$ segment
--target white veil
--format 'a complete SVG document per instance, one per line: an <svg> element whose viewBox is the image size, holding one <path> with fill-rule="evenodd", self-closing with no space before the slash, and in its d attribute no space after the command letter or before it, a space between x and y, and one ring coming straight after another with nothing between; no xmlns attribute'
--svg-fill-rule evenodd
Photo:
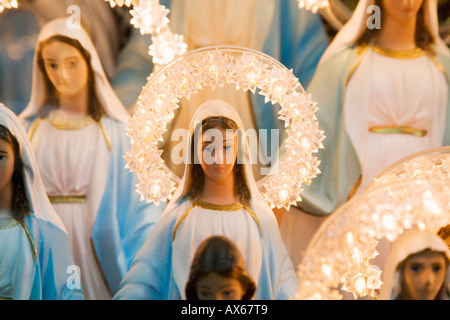
<svg viewBox="0 0 450 320"><path fill-rule="evenodd" d="M249 190L252 201L260 203L266 203L269 210L270 208L261 195L257 187L251 166L251 157L247 139L245 139L245 130L240 117L236 110L231 105L224 101L215 99L207 101L200 105L194 114L190 124L189 133L191 138L195 128L195 124L207 118L217 116L227 117L235 122L239 130L242 130L243 135L238 136L244 138L239 143L243 157L244 175L245 181ZM183 176L173 196L166 209L168 211L180 200L183 198L187 190L187 185L190 180L192 165L187 164L185 168ZM184 161L188 161L187 157ZM190 154L185 156L190 157Z"/></svg>
<svg viewBox="0 0 450 320"><path fill-rule="evenodd" d="M111 86L102 66L101 61L95 48L89 36L85 30L81 28L76 28L69 23L67 18L59 18L49 22L42 27L38 37L37 44L55 35L61 35L78 40L81 44L91 55L91 63L95 78L95 88L98 99L108 116L114 119L128 123L130 116L126 109L120 101ZM44 102L46 98L46 93L43 76L37 64L37 50L36 50L33 64L32 85L32 89L30 101L24 111L20 114L20 118L28 118L36 115Z"/></svg>
<svg viewBox="0 0 450 320"><path fill-rule="evenodd" d="M383 273L383 283L381 288L380 299L385 300L392 300L396 298L400 292L401 286L401 277L400 273L397 269L398 264L408 257L411 254L419 252L428 248L434 251L444 252L449 262L450 262L450 250L444 241L437 235L433 233L416 229L411 229L404 232L394 243L388 257ZM445 282L448 286L450 279L450 265L448 263Z"/></svg>
<svg viewBox="0 0 450 320"><path fill-rule="evenodd" d="M38 218L50 222L58 227L65 232L67 232L61 220L54 210L47 196L47 194L42 183L38 167L31 144L29 141L27 134L16 115L9 109L0 103L0 124L6 127L16 138L20 146L21 157L24 167L24 175L26 190L32 213Z"/></svg>
<svg viewBox="0 0 450 320"><path fill-rule="evenodd" d="M372 13L370 10L368 14L367 12L368 7L375 4L375 0L359 0L358 4L349 20L339 31L320 59L319 64L323 62L338 52L347 47L352 45L360 38L367 28L367 20ZM439 23L437 9L437 0L424 0L423 4L425 11L425 23L427 26L428 30L434 38L435 44L439 53L446 55L450 57L450 51L443 40L440 38L439 31Z"/></svg>

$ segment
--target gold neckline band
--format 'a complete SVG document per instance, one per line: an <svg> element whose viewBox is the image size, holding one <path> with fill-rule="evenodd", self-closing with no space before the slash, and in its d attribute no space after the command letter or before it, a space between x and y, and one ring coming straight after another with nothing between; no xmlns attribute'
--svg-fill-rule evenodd
<svg viewBox="0 0 450 320"><path fill-rule="evenodd" d="M411 50L404 51L400 50L393 50L385 47L379 44L373 44L372 48L374 52L389 57L399 59L411 59L420 57L426 55L425 51L420 48L416 48Z"/></svg>

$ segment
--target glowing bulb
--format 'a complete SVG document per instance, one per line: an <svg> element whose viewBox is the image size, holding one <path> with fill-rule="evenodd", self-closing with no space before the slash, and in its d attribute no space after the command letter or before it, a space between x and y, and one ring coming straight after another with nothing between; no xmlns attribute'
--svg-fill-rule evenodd
<svg viewBox="0 0 450 320"><path fill-rule="evenodd" d="M394 229L395 223L395 219L393 215L391 214L387 215L384 215L382 218L382 222L383 226L387 229Z"/></svg>
<svg viewBox="0 0 450 320"><path fill-rule="evenodd" d="M357 264L361 264L363 261L363 257L361 251L356 247L355 247L351 250L352 260Z"/></svg>
<svg viewBox="0 0 450 320"><path fill-rule="evenodd" d="M159 184L158 183L154 183L156 184L152 185L150 192L150 195L152 199L156 199L158 196L161 190L161 188Z"/></svg>
<svg viewBox="0 0 450 320"><path fill-rule="evenodd" d="M288 200L289 194L288 190L284 189L283 189L281 190L280 190L278 194L279 196L279 200L284 203L285 202Z"/></svg>
<svg viewBox="0 0 450 320"><path fill-rule="evenodd" d="M328 277L332 276L331 275L331 269L329 265L327 264L322 264L322 272Z"/></svg>
<svg viewBox="0 0 450 320"><path fill-rule="evenodd" d="M425 200L424 203L425 207L432 213L437 215L442 213L440 209L434 200Z"/></svg>
<svg viewBox="0 0 450 320"><path fill-rule="evenodd" d="M360 275L355 279L354 284L355 290L359 295L363 295L367 292L366 279L364 276Z"/></svg>
<svg viewBox="0 0 450 320"><path fill-rule="evenodd" d="M346 235L347 241L347 245L348 243L349 247L353 246L354 242L353 241L353 233L350 231L348 231Z"/></svg>

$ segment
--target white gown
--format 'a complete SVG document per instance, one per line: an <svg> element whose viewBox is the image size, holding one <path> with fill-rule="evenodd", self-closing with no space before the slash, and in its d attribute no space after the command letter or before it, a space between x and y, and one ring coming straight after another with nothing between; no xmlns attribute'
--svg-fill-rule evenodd
<svg viewBox="0 0 450 320"><path fill-rule="evenodd" d="M55 210L65 225L70 241L75 263L80 267L82 286L86 299L104 300L113 298L105 281L94 251L91 239L92 229L101 195L95 193L99 190L104 190L99 186L106 181L109 158L108 147L100 126L89 117L80 121L72 120L67 121L57 116L57 111L53 111L48 118L42 120L32 134L31 141L46 191L49 196ZM66 200L68 195L74 200ZM84 121L83 125L79 124Z"/></svg>
<svg viewBox="0 0 450 320"><path fill-rule="evenodd" d="M192 208L184 219L178 221L179 225L176 229L175 238L173 242L172 263L174 277L183 299L186 299L184 290L189 276L190 266L199 245L207 238L211 236L221 235L231 239L245 259L246 263L247 271L256 283L258 282L262 260L262 253L260 237L260 231L257 223L248 212L240 203L222 206L214 205L205 202L201 202Z"/></svg>
<svg viewBox="0 0 450 320"><path fill-rule="evenodd" d="M362 180L357 192L361 191L382 171L391 164L411 154L431 148L442 146L446 120L446 108L448 92L448 85L444 74L432 60L425 53L411 54L403 58L396 58L381 48L376 47L369 49L349 81L344 108L346 128L361 164ZM426 135L422 137L402 133L386 134L370 132L371 127L386 127L405 126L416 129L428 131Z"/></svg>

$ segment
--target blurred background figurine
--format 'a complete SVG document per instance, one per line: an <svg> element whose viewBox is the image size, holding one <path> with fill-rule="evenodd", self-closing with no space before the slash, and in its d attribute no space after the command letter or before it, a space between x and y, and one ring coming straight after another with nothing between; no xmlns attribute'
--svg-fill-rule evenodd
<svg viewBox="0 0 450 320"><path fill-rule="evenodd" d="M385 267L383 273L382 279L383 283L380 295L380 299L385 300L448 300L450 296L449 288L450 280L450 253L449 249L443 240L435 234L414 229L406 231L394 242Z"/></svg>
<svg viewBox="0 0 450 320"><path fill-rule="evenodd" d="M387 166L413 153L440 146L450 144L450 103L449 94L450 72L450 51L439 36L436 0L391 1L386 0L360 0L351 18L338 33L321 58L314 76L307 90L318 104L317 116L320 129L325 131L324 149L320 149L318 155L321 173L302 193L302 200L291 214L284 214L281 228L288 236L286 246L299 248L302 234L299 230L315 231L323 220L350 197L364 189L367 184ZM374 14L370 5L375 5L380 9L379 15ZM383 27L376 28L377 23Z"/></svg>
<svg viewBox="0 0 450 320"><path fill-rule="evenodd" d="M40 28L46 23L57 18L66 18L69 23L80 23L89 34L101 58L101 62L108 79L113 79L116 69L120 65L119 57L127 42L132 28L130 24L130 15L126 7L111 8L108 2L101 0L19 0L17 9L6 10L0 13L0 69L0 100L13 110L16 114L20 114L26 107L30 99L32 80L33 59L38 35Z"/></svg>
<svg viewBox="0 0 450 320"><path fill-rule="evenodd" d="M111 299L136 253L147 237L164 208L141 202L135 188L137 176L125 169L126 162L122 157L131 147L125 129L128 124L129 114L115 94L104 72L98 55L87 33L81 28L70 28L65 17L48 22L40 31L34 63L32 92L29 104L20 115L26 128L35 153L45 188L54 207L68 231L76 264L80 266L85 297L89 299Z"/></svg>
<svg viewBox="0 0 450 320"><path fill-rule="evenodd" d="M274 214L259 192L251 168L250 153L243 124L234 107L221 100L209 100L198 107L192 119L189 132L190 136L190 146L186 154L184 175L166 209L147 240L133 262L130 270L122 281L120 289L113 299L185 299L185 288L189 275L189 267L194 257L196 249L206 238L216 235L227 237L235 244L244 258L249 275L256 281L255 299L287 299L294 295L297 287L297 279L294 268L283 243Z"/></svg>
<svg viewBox="0 0 450 320"><path fill-rule="evenodd" d="M84 299L78 273L74 263L67 234L61 221L53 209L44 190L35 158L26 133L19 120L13 112L0 103L0 279L0 300L80 300Z"/></svg>
<svg viewBox="0 0 450 320"><path fill-rule="evenodd" d="M255 282L247 272L244 259L236 246L227 238L220 236L211 236L203 241L198 248L192 262L188 281L185 290L186 300L251 300L255 294L256 288Z"/></svg>

